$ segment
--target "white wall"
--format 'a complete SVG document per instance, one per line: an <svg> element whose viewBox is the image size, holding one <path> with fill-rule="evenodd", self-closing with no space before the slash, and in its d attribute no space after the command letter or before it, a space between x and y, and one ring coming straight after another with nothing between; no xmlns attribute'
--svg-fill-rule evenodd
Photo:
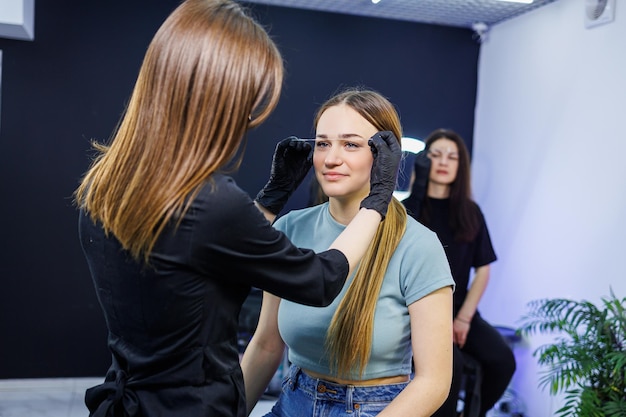
<svg viewBox="0 0 626 417"><path fill-rule="evenodd" d="M612 289L620 297L626 296L625 245L626 221L626 1L617 0L615 21L587 30L584 24L585 0L558 0L553 3L493 27L481 47L473 165L474 196L485 213L499 259L492 267L492 280L480 308L484 316L493 323L516 327L530 300L549 297L564 297L597 302ZM524 399L529 417L551 416L563 402L538 389L539 369L531 352L551 338L534 337L515 348L519 367L512 384Z"/></svg>

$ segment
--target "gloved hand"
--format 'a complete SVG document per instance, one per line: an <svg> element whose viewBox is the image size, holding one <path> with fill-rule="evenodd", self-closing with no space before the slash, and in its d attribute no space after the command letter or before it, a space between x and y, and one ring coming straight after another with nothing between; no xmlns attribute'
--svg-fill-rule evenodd
<svg viewBox="0 0 626 417"><path fill-rule="evenodd" d="M277 144L273 158L269 180L262 190L258 193L255 199L258 203L276 215L281 211L290 196L300 184L306 176L312 164L312 145L306 141L301 140L294 136L291 136L282 140Z"/></svg>
<svg viewBox="0 0 626 417"><path fill-rule="evenodd" d="M402 154L400 143L393 133L389 131L381 131L372 136L368 142L374 156L374 160L371 171L370 186L370 193L361 203L360 207L376 210L384 219L397 182L398 169Z"/></svg>
<svg viewBox="0 0 626 417"><path fill-rule="evenodd" d="M419 218L421 206L427 193L431 166L431 161L426 150L422 150L415 156L414 169L415 177L411 189L411 194L403 202L407 210L408 214L417 219Z"/></svg>

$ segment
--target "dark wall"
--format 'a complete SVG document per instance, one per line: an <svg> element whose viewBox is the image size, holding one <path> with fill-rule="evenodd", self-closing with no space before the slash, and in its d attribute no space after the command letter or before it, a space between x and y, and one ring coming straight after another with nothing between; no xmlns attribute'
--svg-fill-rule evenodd
<svg viewBox="0 0 626 417"><path fill-rule="evenodd" d="M275 141L292 134L303 137L313 137L312 119L317 108L340 87L360 85L376 89L390 99L399 109L405 135L422 138L436 128L445 127L455 129L464 137L471 151L473 130L479 44L474 41L470 30L389 20L275 7L257 6L252 8L260 21L265 23L285 57L287 73L286 82L281 103L268 122L249 135L246 156L237 180L240 186L252 193L264 185L264 175L250 176L249 172L264 172L269 165ZM306 205L307 187L301 187L287 206L285 210Z"/></svg>
<svg viewBox="0 0 626 417"><path fill-rule="evenodd" d="M70 197L88 163L90 139L107 140L116 124L132 89L145 50L155 31L179 0L102 0L94 1L62 0L36 3L35 42L0 39L0 48L3 52L0 139L0 208L3 221L0 254L0 338L0 378L102 376L109 364L104 323L77 237L77 214ZM464 136L471 148L476 87L478 49L469 30L265 6L253 6L254 15L267 27L285 56L287 76L282 100L269 122L249 134L246 154L236 181L253 196L266 180L275 141L290 135L311 136L314 109L341 86L363 85L379 90L398 106L406 135L423 136L437 127L452 127ZM305 206L306 190L302 186L287 208Z"/></svg>

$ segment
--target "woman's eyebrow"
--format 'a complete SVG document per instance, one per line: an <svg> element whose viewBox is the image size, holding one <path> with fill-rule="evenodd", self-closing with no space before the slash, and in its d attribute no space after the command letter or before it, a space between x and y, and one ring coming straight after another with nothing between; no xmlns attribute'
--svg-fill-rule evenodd
<svg viewBox="0 0 626 417"><path fill-rule="evenodd" d="M342 134L341 133L340 138L345 139L350 139L355 138L364 139L361 135L354 133L345 133L347 134Z"/></svg>
<svg viewBox="0 0 626 417"><path fill-rule="evenodd" d="M456 151L451 151L443 149L433 148L432 148L428 151L435 152L451 154L458 154L458 152Z"/></svg>
<svg viewBox="0 0 626 417"><path fill-rule="evenodd" d="M336 136L340 139L347 139L358 138L365 139L360 135L356 133L343 133ZM318 134L317 133L316 138L322 138L327 139L329 135L325 134Z"/></svg>

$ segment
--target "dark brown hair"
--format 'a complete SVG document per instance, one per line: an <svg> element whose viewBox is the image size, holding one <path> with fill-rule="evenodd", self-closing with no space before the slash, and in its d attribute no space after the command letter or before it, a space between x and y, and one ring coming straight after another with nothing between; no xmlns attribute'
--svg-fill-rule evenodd
<svg viewBox="0 0 626 417"><path fill-rule="evenodd" d="M473 240L478 232L480 221L479 213L475 203L472 198L471 188L470 159L469 152L462 137L454 131L447 129L438 129L430 133L425 140L425 149L428 150L433 143L438 140L444 138L452 141L457 145L459 158L458 169L455 181L451 184L450 193L450 211L449 224L454 234L455 240L463 242L468 242ZM430 207L427 199L419 215L419 221L427 226L430 224Z"/></svg>

